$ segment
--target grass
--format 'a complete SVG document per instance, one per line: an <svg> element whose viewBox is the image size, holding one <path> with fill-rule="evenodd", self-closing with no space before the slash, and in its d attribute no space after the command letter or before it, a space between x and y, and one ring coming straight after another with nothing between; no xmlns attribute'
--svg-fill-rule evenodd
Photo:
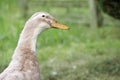
<svg viewBox="0 0 120 80"><path fill-rule="evenodd" d="M67 31L52 29L46 31L38 38L37 45L37 54L40 65L41 71L41 76L42 80L119 80L120 78L120 59L119 61L120 55L120 49L119 51L120 45L120 32L119 25L118 21L115 20L107 16L105 16L105 23L104 27L100 28L90 28L88 24L88 17L87 19L88 13L88 8L84 7L82 8L81 6L80 10L73 8L69 14L67 14L64 8L54 8L50 10L51 9L47 10L54 15L60 22L65 24L69 26L70 30ZM0 20L1 24L0 25L2 27L0 30L0 72L2 72L8 65L11 59L14 49L16 46L18 39L20 33L24 25L25 21L22 17L19 7L17 6L15 2L13 3L8 4L4 6L5 2L1 2L0 5L1 10L0 13L1 13ZM36 9L35 11L34 7L30 10L29 15L38 10L40 9ZM60 18L63 17L64 19ZM73 14L76 13L76 15ZM78 14L80 13L81 15Z"/></svg>

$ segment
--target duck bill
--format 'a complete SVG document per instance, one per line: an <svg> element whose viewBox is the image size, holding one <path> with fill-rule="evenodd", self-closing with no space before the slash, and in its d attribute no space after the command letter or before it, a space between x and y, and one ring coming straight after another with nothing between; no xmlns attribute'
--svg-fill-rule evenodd
<svg viewBox="0 0 120 80"><path fill-rule="evenodd" d="M57 28L65 30L68 30L70 28L68 27L67 26L60 23L55 20L53 20L51 24L52 29L53 28Z"/></svg>

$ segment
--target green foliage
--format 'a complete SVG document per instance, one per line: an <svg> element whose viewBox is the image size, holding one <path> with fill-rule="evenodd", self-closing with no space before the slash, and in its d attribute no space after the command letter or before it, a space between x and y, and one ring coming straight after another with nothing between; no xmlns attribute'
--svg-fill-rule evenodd
<svg viewBox="0 0 120 80"><path fill-rule="evenodd" d="M48 11L55 16L56 19L62 23L68 25L70 28L70 30L66 31L55 29L51 29L46 31L38 38L37 45L37 54L40 65L41 71L41 76L42 80L119 80L120 78L120 60L119 62L120 54L120 35L119 22L105 15L105 21L104 19L105 24L104 27L100 28L96 28L94 29L87 26L89 26L88 21L88 11L89 11L87 7L76 8L72 7L72 8L68 14L65 8L51 7L51 9L45 8L40 8L37 6L35 6L30 9L29 14L29 15L39 10L43 10ZM0 72L1 72L7 67L17 43L19 35L24 25L25 21L22 17L18 4L15 0L13 1L11 0L9 4L5 2L9 0L4 0L6 1L1 1L0 10L0 23L1 21L0 27L1 25L0 34Z"/></svg>

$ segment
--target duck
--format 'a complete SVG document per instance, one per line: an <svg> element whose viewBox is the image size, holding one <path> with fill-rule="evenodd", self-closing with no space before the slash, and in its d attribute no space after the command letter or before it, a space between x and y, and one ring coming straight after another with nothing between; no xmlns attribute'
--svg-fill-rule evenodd
<svg viewBox="0 0 120 80"><path fill-rule="evenodd" d="M40 80L40 72L39 65L36 53L36 47L37 37L43 32L48 29L53 28L65 30L68 30L69 28L69 27L60 23L57 20L53 19L55 18L48 13L46 12L37 12L35 13L26 21L25 26L24 26L19 38L17 45L17 46L14 51L12 58L8 66L0 75L0 80Z"/></svg>

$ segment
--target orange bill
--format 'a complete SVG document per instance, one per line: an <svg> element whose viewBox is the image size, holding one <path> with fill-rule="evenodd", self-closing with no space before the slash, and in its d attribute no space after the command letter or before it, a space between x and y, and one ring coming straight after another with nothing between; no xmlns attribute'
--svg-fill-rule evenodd
<svg viewBox="0 0 120 80"><path fill-rule="evenodd" d="M68 30L70 28L66 26L57 22L58 21L53 20L51 26L53 28L57 28L65 30Z"/></svg>

